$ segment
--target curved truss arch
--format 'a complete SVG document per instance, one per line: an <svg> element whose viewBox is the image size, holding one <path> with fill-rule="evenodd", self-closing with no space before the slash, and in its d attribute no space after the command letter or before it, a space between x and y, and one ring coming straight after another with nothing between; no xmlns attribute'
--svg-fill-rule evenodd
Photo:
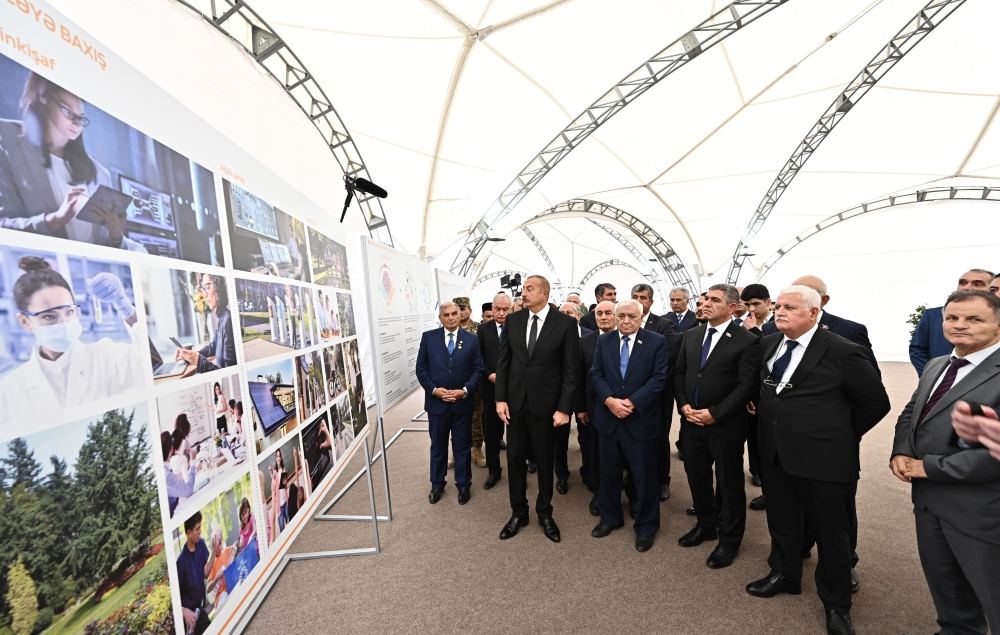
<svg viewBox="0 0 1000 635"><path fill-rule="evenodd" d="M918 190L907 194L889 196L862 204L828 217L813 225L787 242L765 261L755 279L758 281L782 258L796 247L825 230L836 225L869 213L882 211L894 207L930 202L954 200L959 201L987 201L1000 202L1000 188L984 187L943 187Z"/></svg>
<svg viewBox="0 0 1000 635"><path fill-rule="evenodd" d="M584 286L597 273L602 270L615 266L625 267L633 270L641 274L643 273L635 266L628 262L617 259L610 259L597 264L582 277L578 286Z"/></svg>
<svg viewBox="0 0 1000 635"><path fill-rule="evenodd" d="M557 285L561 284L559 280L558 274L550 257L539 240L536 237L527 226L522 226L520 229L531 241L534 245L545 262L549 270L555 279L553 284Z"/></svg>
<svg viewBox="0 0 1000 635"><path fill-rule="evenodd" d="M903 27L862 69L837 96L799 144L779 172L752 216L733 254L726 280L731 284L736 284L743 265L748 257L749 242L757 236L782 195L812 155L850 110L908 53L948 17L964 4L967 0L930 0Z"/></svg>
<svg viewBox="0 0 1000 635"><path fill-rule="evenodd" d="M577 217L590 218L596 216L621 225L630 231L648 247L673 286L689 288L691 295L698 295L697 287L687 268L671 246L661 235L639 218L625 211L598 201L587 199L571 199L546 210L523 222L518 228L538 222L550 221L555 217Z"/></svg>
<svg viewBox="0 0 1000 635"><path fill-rule="evenodd" d="M325 93L305 66L277 33L243 0L175 0L196 13L220 32L243 48L246 53L277 82L285 93L294 101L320 134L345 176L371 178L360 152L347 128ZM394 245L380 198L358 192L357 200L362 210L371 237L389 245Z"/></svg>
<svg viewBox="0 0 1000 635"><path fill-rule="evenodd" d="M623 234L612 227L603 224L593 219L589 219L592 224L601 229L611 236L635 258L636 262L648 265L649 259L643 255L633 243ZM649 272L644 274L647 279L648 283L657 287L663 298L669 297L669 287L665 286L663 278L655 267L650 267Z"/></svg>
<svg viewBox="0 0 1000 635"><path fill-rule="evenodd" d="M468 274L488 241L487 230L501 220L560 162L602 125L652 87L702 54L788 1L784 0L736 0L721 9L637 67L589 106L552 139L540 152L527 163L472 229L452 264L451 271L463 275Z"/></svg>

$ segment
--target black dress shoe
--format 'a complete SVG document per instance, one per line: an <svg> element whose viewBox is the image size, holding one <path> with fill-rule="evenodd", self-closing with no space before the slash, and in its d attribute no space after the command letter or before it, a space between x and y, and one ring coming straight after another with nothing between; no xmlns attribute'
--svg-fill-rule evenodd
<svg viewBox="0 0 1000 635"><path fill-rule="evenodd" d="M758 474L753 474L752 477L751 482L754 487L756 487L761 488L762 484L761 480Z"/></svg>
<svg viewBox="0 0 1000 635"><path fill-rule="evenodd" d="M687 508L686 507L685 513L689 516L693 516L697 515L697 513L695 508L693 505Z"/></svg>
<svg viewBox="0 0 1000 635"><path fill-rule="evenodd" d="M484 489L490 489L496 485L500 480L502 473L498 472L489 474L484 484Z"/></svg>
<svg viewBox="0 0 1000 635"><path fill-rule="evenodd" d="M749 509L756 511L766 510L766 500L764 495L753 498L749 504Z"/></svg>
<svg viewBox="0 0 1000 635"><path fill-rule="evenodd" d="M727 546L720 543L712 552L706 562L707 566L712 569L718 569L730 566L738 554L738 547Z"/></svg>
<svg viewBox="0 0 1000 635"><path fill-rule="evenodd" d="M591 515L596 517L600 515L598 507L598 498L595 494L591 499L588 506Z"/></svg>
<svg viewBox="0 0 1000 635"><path fill-rule="evenodd" d="M849 612L832 609L826 609L826 623L828 635L854 635L855 631L852 624Z"/></svg>
<svg viewBox="0 0 1000 635"><path fill-rule="evenodd" d="M692 547L697 546L708 540L713 540L717 539L717 531L713 528L706 528L699 524L680 538L678 542L681 546L688 547Z"/></svg>
<svg viewBox="0 0 1000 635"><path fill-rule="evenodd" d="M855 568L851 568L851 593L857 593L860 589L861 583L857 572Z"/></svg>
<svg viewBox="0 0 1000 635"><path fill-rule="evenodd" d="M772 597L781 593L787 593L793 595L797 595L801 594L801 583L797 580L792 580L780 573L772 572L767 576L751 583L746 586L746 590L749 594L757 597L768 598Z"/></svg>
<svg viewBox="0 0 1000 635"><path fill-rule="evenodd" d="M559 494L565 495L568 491L568 477L558 477L556 484L556 489Z"/></svg>
<svg viewBox="0 0 1000 635"><path fill-rule="evenodd" d="M435 504L441 499L443 492L443 488L432 488L428 497L430 503Z"/></svg>
<svg viewBox="0 0 1000 635"><path fill-rule="evenodd" d="M461 506L465 504L470 500L471 496L470 488L466 487L467 488L458 488L458 502Z"/></svg>
<svg viewBox="0 0 1000 635"><path fill-rule="evenodd" d="M641 553L648 551L653 545L654 541L654 537L637 536L635 540L635 550Z"/></svg>
<svg viewBox="0 0 1000 635"><path fill-rule="evenodd" d="M536 473L537 471L537 465L534 461L530 460L526 460L527 469L528 473Z"/></svg>
<svg viewBox="0 0 1000 635"><path fill-rule="evenodd" d="M591 536L595 538L602 538L607 536L615 530L623 526L624 525L612 525L606 524L602 521L592 529Z"/></svg>
<svg viewBox="0 0 1000 635"><path fill-rule="evenodd" d="M516 535L520 527L526 526L528 524L528 520L527 516L515 516L517 515L511 517L509 521L504 526L501 531L499 536L501 540L506 540Z"/></svg>
<svg viewBox="0 0 1000 635"><path fill-rule="evenodd" d="M544 535L551 541L556 543L560 542L561 538L560 532L558 527L550 515L545 517L539 517L539 524L542 526Z"/></svg>
<svg viewBox="0 0 1000 635"><path fill-rule="evenodd" d="M669 483L666 483L661 486L660 496L659 497L660 502L664 502L670 498L670 490Z"/></svg>

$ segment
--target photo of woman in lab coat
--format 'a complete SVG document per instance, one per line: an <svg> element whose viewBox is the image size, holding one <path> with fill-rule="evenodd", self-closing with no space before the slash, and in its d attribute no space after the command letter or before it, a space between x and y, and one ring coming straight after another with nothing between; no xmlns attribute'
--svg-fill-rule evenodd
<svg viewBox="0 0 1000 635"><path fill-rule="evenodd" d="M12 291L18 325L35 338L29 360L8 373L0 382L0 421L38 421L40 416L61 409L113 396L128 390L142 387L147 371L148 344L134 306L118 276L103 271L87 281L87 293L96 308L110 304L118 318L123 321L131 342L115 342L105 337L93 342L81 342L84 331L76 295L64 276L53 268L45 258L23 255L17 262L23 272L14 283Z"/></svg>

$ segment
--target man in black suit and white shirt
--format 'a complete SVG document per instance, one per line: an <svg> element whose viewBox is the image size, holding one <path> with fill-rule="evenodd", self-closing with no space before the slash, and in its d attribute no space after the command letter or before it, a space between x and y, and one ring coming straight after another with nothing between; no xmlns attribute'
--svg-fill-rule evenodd
<svg viewBox="0 0 1000 635"><path fill-rule="evenodd" d="M952 426L952 410L958 399L990 406L1000 405L1000 299L986 291L954 291L943 308L943 334L954 347L953 355L936 358L928 362L912 397L898 419L890 467L896 477L912 485L917 541L922 567L937 610L937 621L942 633L984 633L1000 629L1000 463L977 440L965 440L956 435Z"/></svg>
<svg viewBox="0 0 1000 635"><path fill-rule="evenodd" d="M666 319L671 320L679 331L685 331L697 325L696 317L689 307L690 299L689 291L684 287L675 287L670 292L669 299L671 311L665 315Z"/></svg>
<svg viewBox="0 0 1000 635"><path fill-rule="evenodd" d="M617 302L617 292L615 287L609 283L601 283L595 286L595 298L597 303L604 301ZM580 319L580 325L585 328L592 330L597 330L596 320L593 309Z"/></svg>
<svg viewBox="0 0 1000 635"><path fill-rule="evenodd" d="M815 579L818 593L825 607L828 633L837 635L854 633L850 618L851 598L851 515L860 467L859 449L862 436L879 422L891 408L881 379L869 360L864 348L819 327L820 295L809 287L793 285L778 295L774 319L780 332L761 339L760 395L757 404L761 464L767 495L767 520L771 538L770 573L746 586L747 593L759 597L772 597L780 593L801 594L803 518L813 531L820 550Z"/></svg>
<svg viewBox="0 0 1000 635"><path fill-rule="evenodd" d="M555 542L560 542L559 529L552 517L553 459L555 428L570 424L579 358L579 338L576 320L551 308L549 302L550 284L546 278L534 274L525 280L522 295L524 309L509 316L507 322L507 337L502 341L498 361L495 394L497 414L507 426L507 452L510 500L513 514L500 533L501 540L515 536L518 529L528 523L528 502L526 496L527 455L530 447L538 467L538 491L536 511L546 537Z"/></svg>
<svg viewBox="0 0 1000 635"><path fill-rule="evenodd" d="M480 324L477 333L478 342L484 365L484 376L480 390L483 402L483 427L485 450L488 472L488 476L484 484L484 489L491 489L499 482L502 472L499 456L500 442L503 436L503 424L496 413L495 400L495 391L496 375L501 341L505 335L506 321L512 307L512 299L506 293L499 293L494 297L492 305L493 319Z"/></svg>
<svg viewBox="0 0 1000 635"><path fill-rule="evenodd" d="M589 332L580 338L580 360L575 397L575 409L581 452L583 456L583 464L581 468L581 475L588 488L593 493L589 506L591 515L598 516L598 496L600 463L599 452L599 436L593 428L591 417L597 406L596 396L590 371L593 363L597 340L600 334L614 331L617 325L615 314L615 302L603 301L596 306L594 311L598 330Z"/></svg>
<svg viewBox="0 0 1000 635"><path fill-rule="evenodd" d="M554 457L553 461L556 481L555 487L557 492L563 495L568 494L569 483L568 449L571 425L557 427L555 434ZM583 315L581 308L575 303L567 301L560 305L559 309L561 313L568 315L578 322L578 334L581 338L593 331L580 325L579 321ZM577 427L579 440L581 435L580 424L578 420ZM583 449L583 443L581 443L581 452Z"/></svg>

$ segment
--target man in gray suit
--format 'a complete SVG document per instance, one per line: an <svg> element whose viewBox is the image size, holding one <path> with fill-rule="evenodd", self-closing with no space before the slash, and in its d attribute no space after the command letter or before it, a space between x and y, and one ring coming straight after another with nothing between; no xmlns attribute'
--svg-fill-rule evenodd
<svg viewBox="0 0 1000 635"><path fill-rule="evenodd" d="M987 292L966 290L952 293L943 308L943 334L954 348L952 355L938 357L928 362L912 397L897 421L890 468L896 477L911 484L919 554L927 582L935 604L941 633L986 633L988 623L994 633L1000 629L1000 499L1000 465L980 443L960 438L952 427L952 410L958 400L997 407L1000 395L1000 298Z"/></svg>

